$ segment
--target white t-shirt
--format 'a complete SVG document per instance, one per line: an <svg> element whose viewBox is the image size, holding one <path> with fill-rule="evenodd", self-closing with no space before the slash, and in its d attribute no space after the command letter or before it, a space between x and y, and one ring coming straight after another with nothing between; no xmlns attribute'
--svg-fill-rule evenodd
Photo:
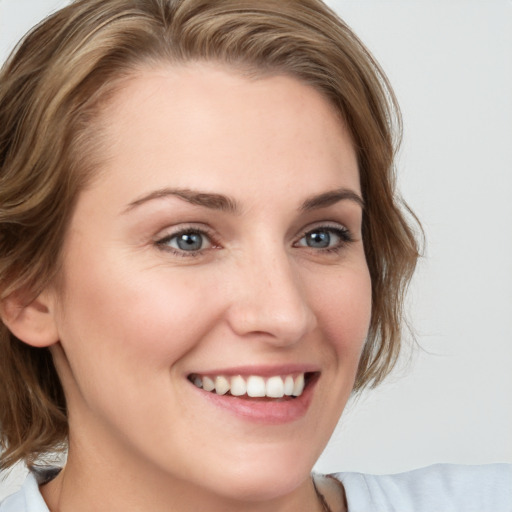
<svg viewBox="0 0 512 512"><path fill-rule="evenodd" d="M358 473L342 473L334 475L342 482L346 493L349 512L512 512L512 464L496 464L476 466L466 466L447 464L438 464L432 466L394 475L370 475Z"/></svg>
<svg viewBox="0 0 512 512"><path fill-rule="evenodd" d="M465 466L445 464L440 464L408 472L392 475L370 475L358 473L340 473L333 475L343 483L347 498L349 512L512 512L512 464L495 464L480 466ZM29 474L20 490L0 503L0 512L49 512L39 490L38 482L33 474Z"/></svg>

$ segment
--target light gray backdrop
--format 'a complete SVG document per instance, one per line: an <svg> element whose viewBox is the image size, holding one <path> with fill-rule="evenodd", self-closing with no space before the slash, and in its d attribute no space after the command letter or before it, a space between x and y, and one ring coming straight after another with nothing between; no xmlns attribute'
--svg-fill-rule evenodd
<svg viewBox="0 0 512 512"><path fill-rule="evenodd" d="M393 83L403 111L405 135L399 162L401 191L423 222L427 238L426 252L411 290L409 309L421 348L407 366L407 360L387 383L349 405L332 440L316 468L325 472L348 470L383 473L396 472L437 462L476 463L512 461L512 54L512 2L508 0L432 0L421 2L406 0L332 0L328 2L352 26L381 63ZM4 59L17 40L31 25L66 2L62 0L0 0L0 60ZM6 481L0 483L0 498L18 486L24 470L18 467Z"/></svg>

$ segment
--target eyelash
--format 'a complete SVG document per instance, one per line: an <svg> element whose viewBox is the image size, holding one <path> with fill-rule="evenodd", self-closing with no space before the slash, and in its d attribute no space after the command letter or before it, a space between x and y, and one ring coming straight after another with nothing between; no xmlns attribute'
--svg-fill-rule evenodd
<svg viewBox="0 0 512 512"><path fill-rule="evenodd" d="M336 254L346 247L346 245L354 241L351 232L346 227L323 225L319 225L304 232L302 236L296 244L294 244L295 246L306 237L314 233L327 233L336 235L339 239L338 243L331 247L319 248L310 248L316 252Z"/></svg>
<svg viewBox="0 0 512 512"><path fill-rule="evenodd" d="M173 254L180 257L197 257L202 255L206 251L213 248L218 248L219 245L212 233L205 229L194 227L187 227L176 232L167 235L155 242L159 249ZM320 225L320 226L304 231L298 241L293 244L294 247L305 247L311 249L316 252L327 253L337 253L354 240L350 232L347 228L338 226ZM198 234L207 239L211 245L207 248L190 251L175 248L168 245L172 240L185 235L196 235ZM319 248L314 248L307 246L299 245L299 242L309 235L322 232L336 235L340 241L331 247Z"/></svg>
<svg viewBox="0 0 512 512"><path fill-rule="evenodd" d="M198 257L206 250L219 247L219 245L216 241L212 233L202 228L194 227L187 227L176 232L167 235L156 241L156 245L162 250L173 254L180 257ZM167 244L183 235L199 234L207 239L212 246L205 249L202 248L196 251L188 251L177 249Z"/></svg>

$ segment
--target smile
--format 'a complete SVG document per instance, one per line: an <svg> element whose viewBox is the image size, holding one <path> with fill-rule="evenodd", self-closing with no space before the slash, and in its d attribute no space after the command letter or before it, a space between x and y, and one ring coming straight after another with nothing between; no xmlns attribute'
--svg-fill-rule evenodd
<svg viewBox="0 0 512 512"><path fill-rule="evenodd" d="M219 375L207 375L191 374L188 378L196 387L218 395L229 395L239 397L247 396L253 398L270 398L297 397L301 396L308 381L312 373L297 373L282 376L278 375L267 377L255 375L246 376L238 375L231 376Z"/></svg>

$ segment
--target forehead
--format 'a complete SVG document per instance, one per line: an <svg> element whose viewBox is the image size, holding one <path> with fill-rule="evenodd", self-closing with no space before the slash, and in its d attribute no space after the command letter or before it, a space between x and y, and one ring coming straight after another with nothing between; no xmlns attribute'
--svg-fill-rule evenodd
<svg viewBox="0 0 512 512"><path fill-rule="evenodd" d="M104 169L112 181L131 183L142 188L166 186L171 178L175 187L210 188L228 193L239 191L239 186L244 183L256 190L264 183L268 191L289 186L290 181L311 187L310 193L321 192L325 189L339 186L340 177L349 182L341 184L359 190L357 161L350 135L333 106L318 91L294 78L283 75L250 78L220 65L202 63L179 66L168 65L139 71L115 95L101 116L106 154Z"/></svg>

